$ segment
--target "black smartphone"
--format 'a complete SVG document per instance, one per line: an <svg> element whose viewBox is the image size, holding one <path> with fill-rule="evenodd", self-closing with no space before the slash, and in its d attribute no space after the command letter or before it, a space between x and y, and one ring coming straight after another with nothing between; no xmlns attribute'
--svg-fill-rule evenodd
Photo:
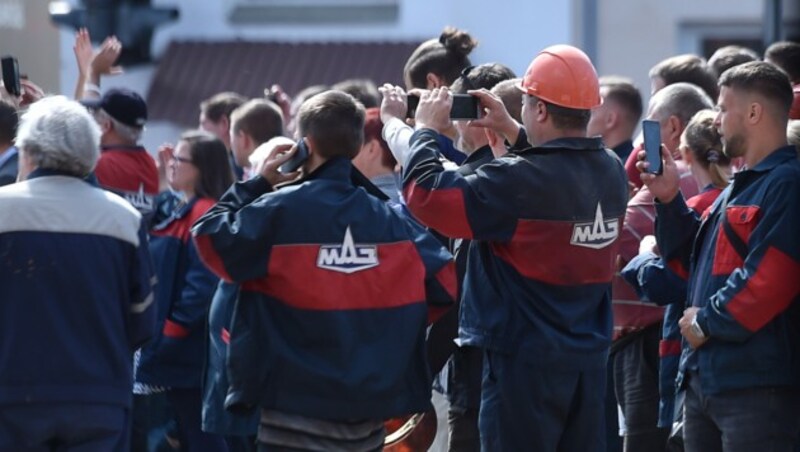
<svg viewBox="0 0 800 452"><path fill-rule="evenodd" d="M479 101L477 97L467 94L453 94L453 102L450 113L450 119L458 120L471 119L477 119L479 116ZM407 100L407 118L414 118L416 111L420 98L417 96L408 95Z"/></svg>
<svg viewBox="0 0 800 452"><path fill-rule="evenodd" d="M642 125L644 140L644 149L646 153L646 160L648 164L647 172L653 174L660 175L663 171L661 151L661 145L660 126L659 122L650 120L643 120Z"/></svg>
<svg viewBox="0 0 800 452"><path fill-rule="evenodd" d="M307 146L304 139L302 137L296 144L297 149L294 155L287 161L279 167L279 172L286 174L297 171L308 158L309 154Z"/></svg>
<svg viewBox="0 0 800 452"><path fill-rule="evenodd" d="M21 89L19 72L17 59L11 56L4 56L2 59L2 78L6 91L13 96L21 96Z"/></svg>

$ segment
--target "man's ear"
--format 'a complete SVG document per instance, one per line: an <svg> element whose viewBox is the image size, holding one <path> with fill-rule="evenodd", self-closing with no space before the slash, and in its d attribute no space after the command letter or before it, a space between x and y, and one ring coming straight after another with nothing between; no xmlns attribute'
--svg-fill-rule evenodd
<svg viewBox="0 0 800 452"><path fill-rule="evenodd" d="M230 119L227 117L223 115L220 119L220 125L225 128L223 129L229 132L230 130Z"/></svg>
<svg viewBox="0 0 800 452"><path fill-rule="evenodd" d="M541 101L537 101L536 106L537 112L536 117L536 121L542 123L546 122L549 115L545 103Z"/></svg>
<svg viewBox="0 0 800 452"><path fill-rule="evenodd" d="M752 102L749 106L747 119L748 123L753 124L757 124L761 119L763 117L764 111L763 105L759 102Z"/></svg>
<svg viewBox="0 0 800 452"><path fill-rule="evenodd" d="M671 143L680 142L680 137L683 131L683 127L680 119L676 115L671 115L668 119L668 134L669 142Z"/></svg>
<svg viewBox="0 0 800 452"><path fill-rule="evenodd" d="M619 125L620 119L620 113L612 108L608 110L605 119L605 124L606 130L611 130Z"/></svg>
<svg viewBox="0 0 800 452"><path fill-rule="evenodd" d="M311 137L307 136L302 139L304 139L306 144L306 148L308 149L309 155L314 154L316 150L316 145L315 140Z"/></svg>

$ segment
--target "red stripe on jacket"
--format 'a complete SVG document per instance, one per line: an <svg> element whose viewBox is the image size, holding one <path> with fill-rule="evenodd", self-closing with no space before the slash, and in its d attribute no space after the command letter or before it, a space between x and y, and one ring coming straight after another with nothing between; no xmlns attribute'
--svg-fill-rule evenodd
<svg viewBox="0 0 800 452"><path fill-rule="evenodd" d="M757 331L788 307L800 292L800 264L790 256L775 248L769 247L759 263L755 273L740 292L728 302L726 308L739 323L752 332Z"/></svg>
<svg viewBox="0 0 800 452"><path fill-rule="evenodd" d="M491 242L491 248L494 254L513 267L522 275L531 279L553 285L577 285L599 283L609 283L613 275L614 262L618 251L617 240L600 249L595 249L574 245L567 248L572 239L575 223L563 221L519 220L513 237L509 243ZM622 223L617 220L618 230Z"/></svg>
<svg viewBox="0 0 800 452"><path fill-rule="evenodd" d="M300 309L334 311L338 310L379 309L398 307L425 302L425 268L414 245L410 241L377 245L378 266L347 274L318 267L317 262L321 245L283 245L272 247L267 275L263 278L242 283L242 290L259 292L274 298L291 307Z"/></svg>
<svg viewBox="0 0 800 452"><path fill-rule="evenodd" d="M406 185L403 193L409 209L422 223L431 227L448 237L473 239L473 233L470 226L466 211L464 196L460 188L428 190L412 181Z"/></svg>

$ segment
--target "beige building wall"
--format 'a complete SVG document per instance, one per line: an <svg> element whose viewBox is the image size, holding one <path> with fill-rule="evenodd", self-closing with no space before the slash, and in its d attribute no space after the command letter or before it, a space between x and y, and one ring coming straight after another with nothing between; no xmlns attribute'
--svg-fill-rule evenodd
<svg viewBox="0 0 800 452"><path fill-rule="evenodd" d="M649 97L649 80L647 75L650 68L664 58L683 53L693 53L702 54L702 42L704 38L737 39L750 39L761 40L764 0L597 0L598 4L598 33L597 58L598 72L602 75L618 74L632 78L641 90L646 102Z"/></svg>
<svg viewBox="0 0 800 452"><path fill-rule="evenodd" d="M18 58L20 74L27 74L31 80L43 88L48 93L60 93L60 59L59 52L60 46L58 30L50 21L48 11L48 1L42 0L0 0L0 56L12 55Z"/></svg>

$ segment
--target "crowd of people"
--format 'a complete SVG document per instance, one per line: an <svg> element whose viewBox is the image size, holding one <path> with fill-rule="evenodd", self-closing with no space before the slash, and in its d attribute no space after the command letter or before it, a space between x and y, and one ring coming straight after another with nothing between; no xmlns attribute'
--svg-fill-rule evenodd
<svg viewBox="0 0 800 452"><path fill-rule="evenodd" d="M440 36L420 44L405 64L402 87L362 78L309 87L291 97L276 85L254 100L241 96L234 85L200 103L198 125L156 150L141 147L148 117L146 101L130 88L105 88L122 48L113 36L94 49L87 31L78 31L74 47L79 76L74 98L47 94L26 79L20 97L0 88L0 432L0 451L377 451L386 447L386 420L428 411L432 388L446 394L450 451L800 451L800 64L800 43L776 42L762 55L737 45L719 48L709 60L692 54L669 57L652 67L649 104L631 80L617 73L599 76L589 57L575 46L557 45L538 51L521 77L500 62L473 65L469 55L479 42L465 31L447 27ZM651 173L639 129L642 118L659 123L663 171ZM475 96L480 104L474 120L450 119L455 95Z"/></svg>

